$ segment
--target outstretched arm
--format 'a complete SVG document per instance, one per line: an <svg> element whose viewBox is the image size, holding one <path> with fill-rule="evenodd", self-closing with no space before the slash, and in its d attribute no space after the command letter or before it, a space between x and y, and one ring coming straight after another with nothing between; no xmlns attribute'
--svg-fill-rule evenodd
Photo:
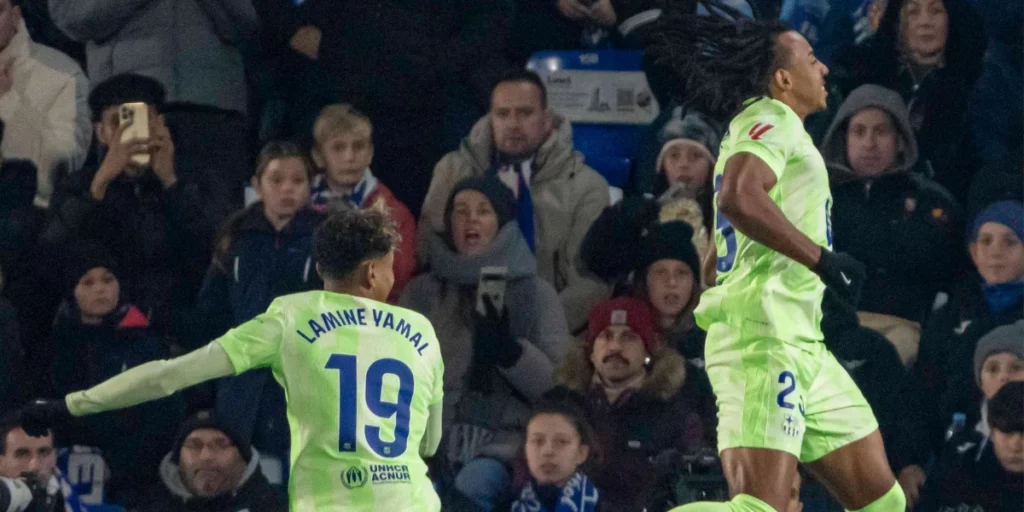
<svg viewBox="0 0 1024 512"><path fill-rule="evenodd" d="M718 208L734 227L752 240L788 257L809 268L813 268L821 257L822 248L796 228L785 216L768 194L777 182L777 177L768 164L752 153L739 152L728 159L718 197Z"/></svg>
<svg viewBox="0 0 1024 512"><path fill-rule="evenodd" d="M69 412L75 416L80 416L129 407L168 396L182 389L216 378L234 375L235 370L227 353L219 342L211 342L205 346L175 359L154 361L137 366L87 390L71 393L65 399Z"/></svg>

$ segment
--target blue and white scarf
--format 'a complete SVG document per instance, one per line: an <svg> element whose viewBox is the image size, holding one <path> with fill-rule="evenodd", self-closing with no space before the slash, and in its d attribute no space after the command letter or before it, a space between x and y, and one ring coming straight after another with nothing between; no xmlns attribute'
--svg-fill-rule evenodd
<svg viewBox="0 0 1024 512"><path fill-rule="evenodd" d="M561 491L561 495L553 510L545 508L539 500L532 481L521 492L518 500L514 502L511 508L511 512L593 512L597 510L599 494L589 478L582 474L577 472L569 480L566 485Z"/></svg>

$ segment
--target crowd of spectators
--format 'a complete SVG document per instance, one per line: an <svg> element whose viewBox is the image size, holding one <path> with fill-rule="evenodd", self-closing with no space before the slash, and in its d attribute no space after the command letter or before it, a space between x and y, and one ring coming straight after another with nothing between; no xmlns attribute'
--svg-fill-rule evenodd
<svg viewBox="0 0 1024 512"><path fill-rule="evenodd" d="M322 287L311 247L319 223L337 209L386 208L402 233L390 302L421 312L434 324L445 364L444 440L430 467L446 510L662 511L680 503L728 496L715 451L715 400L704 367L704 338L692 312L715 278L704 263L714 241L713 174L728 122L692 109L655 61L643 64L661 112L642 137L620 195L574 146L573 122L552 108L544 78L524 69L527 57L540 50L643 49L670 11L739 13L792 20L829 64L829 108L806 121L831 174L833 246L865 263L868 277L857 308L825 296L824 342L860 386L878 418L890 462L913 511L1022 511L1024 336L1024 90L1022 0L593 0L362 0L0 0L0 477L24 478L39 496L39 509L84 511L101 503L139 511L284 511L290 438L283 393L268 369L227 378L148 404L76 420L39 439L25 435L18 409L26 400L84 389L132 367L198 347L264 311L275 297ZM796 480L791 512L839 510L811 477ZM87 489L69 461L89 453L101 458L97 489ZM505 283L502 301L478 300L482 276L499 268ZM123 121L125 103L143 103L145 126Z"/></svg>

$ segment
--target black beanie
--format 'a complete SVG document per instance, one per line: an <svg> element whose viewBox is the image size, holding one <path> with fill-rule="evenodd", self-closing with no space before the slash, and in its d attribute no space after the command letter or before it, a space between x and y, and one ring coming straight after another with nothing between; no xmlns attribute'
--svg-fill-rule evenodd
<svg viewBox="0 0 1024 512"><path fill-rule="evenodd" d="M700 278L700 267L698 255L692 241L693 229L688 223L681 221L674 221L655 225L641 241L639 253L635 267L636 273L636 279L643 279L650 265L659 260L669 259L682 261L689 266L695 278Z"/></svg>
<svg viewBox="0 0 1024 512"><path fill-rule="evenodd" d="M450 194L445 208L444 219L445 228L447 233L451 233L451 216L454 206L455 197L460 192L466 190L476 190L487 197L496 213L498 221L498 230L515 218L515 199L510 189L493 176L478 176L464 179L457 183Z"/></svg>
<svg viewBox="0 0 1024 512"><path fill-rule="evenodd" d="M65 291L69 296L73 296L76 287L81 278L91 270L98 267L105 268L121 280L117 263L111 254L103 245L93 242L84 242L71 247L68 251L64 261L64 275Z"/></svg>
<svg viewBox="0 0 1024 512"><path fill-rule="evenodd" d="M988 402L988 421L991 428L999 430L1004 433L1015 433L1024 431L1024 382L1018 381L1007 382Z"/></svg>
<svg viewBox="0 0 1024 512"><path fill-rule="evenodd" d="M252 457L252 450L250 444L225 422L218 421L211 411L204 410L198 412L185 421L180 427L171 452L171 460L175 463L179 463L180 452L188 436L197 429L212 429L224 433L232 442L239 452L242 458L248 463Z"/></svg>

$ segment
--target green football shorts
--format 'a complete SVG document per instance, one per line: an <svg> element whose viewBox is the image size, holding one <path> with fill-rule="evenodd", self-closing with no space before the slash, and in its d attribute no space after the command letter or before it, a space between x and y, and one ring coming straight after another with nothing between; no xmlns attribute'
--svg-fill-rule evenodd
<svg viewBox="0 0 1024 512"><path fill-rule="evenodd" d="M812 462L835 450L869 435L879 427L870 406L848 373L822 343L794 344L770 338L745 338L727 324L715 322L708 330L705 352L706 368L717 400L718 416L718 452L731 448L761 448L783 451L794 455L802 462Z"/></svg>

